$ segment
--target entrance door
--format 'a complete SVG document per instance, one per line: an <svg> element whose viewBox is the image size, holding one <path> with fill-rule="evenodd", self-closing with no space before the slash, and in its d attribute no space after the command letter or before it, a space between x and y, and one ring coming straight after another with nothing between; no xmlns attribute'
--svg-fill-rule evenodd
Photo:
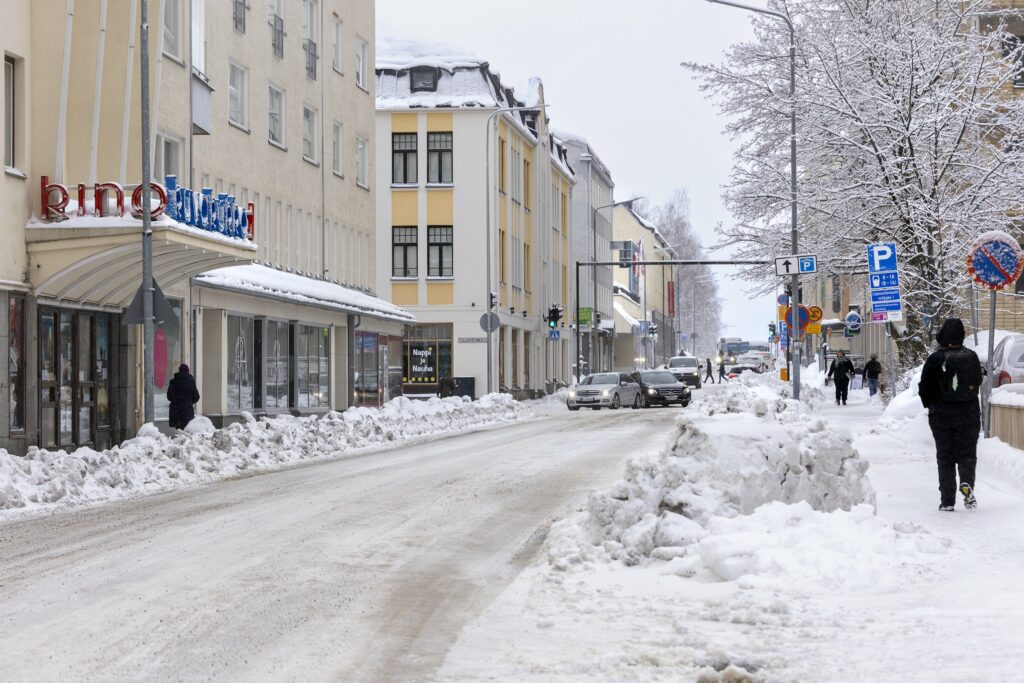
<svg viewBox="0 0 1024 683"><path fill-rule="evenodd" d="M40 389L40 446L44 448L53 448L57 447L58 379L57 342L57 311L40 309L39 316L39 347Z"/></svg>
<svg viewBox="0 0 1024 683"><path fill-rule="evenodd" d="M101 331L95 328L96 313L49 309L40 309L39 316L40 402L40 445L45 448L71 448L95 443L97 395L96 362L97 345L103 355L102 379L104 411L103 422L107 422L107 395L106 357L109 331L105 314L101 316L103 323Z"/></svg>

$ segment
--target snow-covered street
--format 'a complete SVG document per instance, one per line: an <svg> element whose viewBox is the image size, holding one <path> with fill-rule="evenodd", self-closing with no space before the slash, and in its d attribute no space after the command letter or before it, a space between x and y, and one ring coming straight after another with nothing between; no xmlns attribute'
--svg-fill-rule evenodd
<svg viewBox="0 0 1024 683"><path fill-rule="evenodd" d="M571 413L551 403L551 417L427 443L92 507L0 524L0 625L5 635L0 661L3 680L423 680L436 670L465 623L472 621L536 554L551 521L572 511L592 488L605 488L619 476L628 457L659 450L680 409L630 410Z"/></svg>
<svg viewBox="0 0 1024 683"><path fill-rule="evenodd" d="M620 534L620 540L587 547L568 563L559 530L571 540L578 530L556 527L542 557L525 571L460 638L441 670L441 680L478 680L484 671L492 680L879 681L1018 681L1024 673L1024 588L1020 580L1020 558L1024 552L1024 490L1013 463L1024 454L993 440L980 444L977 512L939 513L933 443L921 412L912 419L884 420L880 403L867 400L866 391L853 392L849 406L833 406L825 386L813 412L833 426L851 431L853 445L870 464L867 475L877 497L877 517L865 506L828 514L812 511L807 503L770 503L749 514L714 520L703 529L686 527L680 547L660 547L656 531L653 552L637 561L624 551L637 542L643 522ZM709 432L723 422L737 424L735 414L700 418L696 423ZM628 525L629 503L623 503L616 518L603 520L604 529ZM580 524L592 524L603 508L592 501ZM765 430L747 426L734 431L754 435ZM621 484L609 495L624 498Z"/></svg>

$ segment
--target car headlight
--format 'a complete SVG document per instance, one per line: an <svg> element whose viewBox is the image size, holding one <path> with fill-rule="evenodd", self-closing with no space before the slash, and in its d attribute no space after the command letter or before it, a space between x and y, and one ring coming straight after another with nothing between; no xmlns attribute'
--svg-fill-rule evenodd
<svg viewBox="0 0 1024 683"><path fill-rule="evenodd" d="M653 395L657 395L657 393L658 393L656 389L651 388L649 389L648 390L648 394Z"/></svg>
<svg viewBox="0 0 1024 683"><path fill-rule="evenodd" d="M607 396L610 394L610 390L605 389L602 393L603 396Z"/></svg>
<svg viewBox="0 0 1024 683"><path fill-rule="evenodd" d="M574 391L570 391L569 390L568 395L570 398L574 398L576 396L576 392Z"/></svg>

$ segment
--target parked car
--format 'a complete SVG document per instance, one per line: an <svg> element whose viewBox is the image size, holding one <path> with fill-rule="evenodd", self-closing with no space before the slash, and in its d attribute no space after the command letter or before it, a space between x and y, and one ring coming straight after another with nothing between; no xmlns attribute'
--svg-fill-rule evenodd
<svg viewBox="0 0 1024 683"><path fill-rule="evenodd" d="M695 357L691 356L677 356L669 359L666 367L675 377L678 381L698 389L701 387L701 369L699 360Z"/></svg>
<svg viewBox="0 0 1024 683"><path fill-rule="evenodd" d="M1013 334L1005 337L996 344L992 357L994 377L993 385L997 387L1007 384L1024 382L1024 334Z"/></svg>
<svg viewBox="0 0 1024 683"><path fill-rule="evenodd" d="M648 407L655 405L669 405L676 403L683 407L687 406L691 399L691 392L685 383L679 381L671 372L664 370L653 370L651 371L639 371L632 373L631 378L639 384L641 392L641 406Z"/></svg>
<svg viewBox="0 0 1024 683"><path fill-rule="evenodd" d="M763 371L754 366L745 364L738 364L731 366L726 375L727 379L735 379L745 372L759 374Z"/></svg>
<svg viewBox="0 0 1024 683"><path fill-rule="evenodd" d="M596 373L586 377L568 392L567 403L569 410L574 411L582 407L589 407L596 410L605 407L616 409L624 405L637 409L641 407L642 401L639 384L626 373Z"/></svg>

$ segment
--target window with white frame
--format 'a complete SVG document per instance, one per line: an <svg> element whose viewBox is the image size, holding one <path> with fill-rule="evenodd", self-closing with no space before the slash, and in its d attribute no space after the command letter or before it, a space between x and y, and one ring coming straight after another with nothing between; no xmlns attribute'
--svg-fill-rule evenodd
<svg viewBox="0 0 1024 683"><path fill-rule="evenodd" d="M176 58L180 58L181 50L181 0L164 0L163 33L163 52Z"/></svg>
<svg viewBox="0 0 1024 683"><path fill-rule="evenodd" d="M285 146L285 92L271 84L269 87L269 117L268 138L270 142L281 146Z"/></svg>
<svg viewBox="0 0 1024 683"><path fill-rule="evenodd" d="M206 74L205 5L206 0L191 0L190 10L191 14L191 30L190 45L192 54L191 59L192 67L201 73ZM244 1L242 7L244 8Z"/></svg>
<svg viewBox="0 0 1024 683"><path fill-rule="evenodd" d="M164 131L157 131L155 157L153 163L153 176L158 182L163 183L167 175L173 175L180 178L180 174L183 142L182 138L172 133Z"/></svg>
<svg viewBox="0 0 1024 683"><path fill-rule="evenodd" d="M16 126L17 122L16 111L16 65L14 58L5 56L4 71L4 163L6 167L12 168L16 166Z"/></svg>
<svg viewBox="0 0 1024 683"><path fill-rule="evenodd" d="M234 63L229 63L229 81L228 85L229 97L229 121L243 128L248 129L248 70Z"/></svg>
<svg viewBox="0 0 1024 683"><path fill-rule="evenodd" d="M361 137L356 137L356 180L357 184L363 187L368 187L368 159L367 140Z"/></svg>
<svg viewBox="0 0 1024 683"><path fill-rule="evenodd" d="M334 121L332 131L332 169L335 174L343 176L342 152L343 126L339 121Z"/></svg>
<svg viewBox="0 0 1024 683"><path fill-rule="evenodd" d="M343 60L342 53L343 43L342 39L343 31L343 25L340 19L334 15L332 24L333 42L333 57L332 61L334 69L340 73L343 71Z"/></svg>
<svg viewBox="0 0 1024 683"><path fill-rule="evenodd" d="M355 58L356 56L355 72L356 84L361 88L366 88L367 68L367 42L361 38L356 40Z"/></svg>
<svg viewBox="0 0 1024 683"><path fill-rule="evenodd" d="M302 26L302 34L303 40L310 40L315 41L318 35L317 28L317 21L319 16L317 0L302 0L302 14L301 18Z"/></svg>
<svg viewBox="0 0 1024 683"><path fill-rule="evenodd" d="M317 111L311 107L303 105L303 145L302 149L303 157L307 160L313 162L317 161Z"/></svg>

